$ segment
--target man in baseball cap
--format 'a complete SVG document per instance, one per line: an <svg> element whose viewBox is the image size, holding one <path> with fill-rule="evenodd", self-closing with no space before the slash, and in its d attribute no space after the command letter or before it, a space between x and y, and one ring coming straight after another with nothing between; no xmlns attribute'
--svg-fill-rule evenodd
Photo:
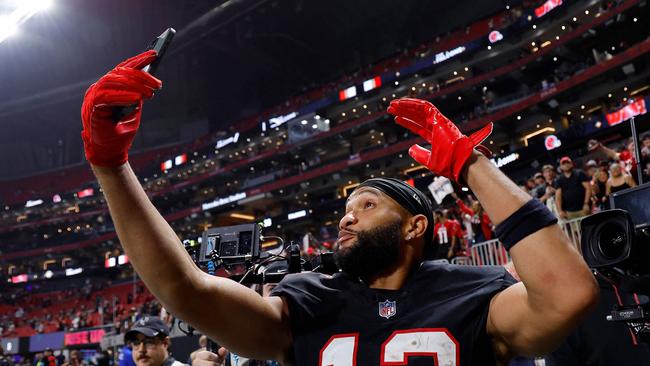
<svg viewBox="0 0 650 366"><path fill-rule="evenodd" d="M136 366L184 366L185 364L174 359L169 353L168 349L170 344L169 329L159 317L151 316L145 316L134 323L124 337L126 343L132 350L132 357Z"/></svg>

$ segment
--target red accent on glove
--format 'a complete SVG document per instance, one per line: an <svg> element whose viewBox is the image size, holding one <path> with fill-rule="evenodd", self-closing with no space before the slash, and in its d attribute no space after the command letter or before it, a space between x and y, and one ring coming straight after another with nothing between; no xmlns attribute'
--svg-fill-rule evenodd
<svg viewBox="0 0 650 366"><path fill-rule="evenodd" d="M151 98L154 91L162 86L161 81L141 69L156 59L157 55L156 51L150 50L122 62L92 85L86 91L81 110L81 116L83 127L81 134L84 144L86 158L91 164L100 166L113 167L124 164L128 159L128 152L140 123L143 100ZM113 120L113 110L117 107L137 105L136 110L116 123Z"/></svg>
<svg viewBox="0 0 650 366"><path fill-rule="evenodd" d="M409 149L409 153L413 159L426 166L434 173L458 181L463 167L470 156L474 148L492 133L492 122L468 137L461 133L459 129L432 104L428 101L411 98L392 100L387 112L394 115L397 123L422 137L431 144L431 151L416 144ZM482 146L477 150L484 152L486 147Z"/></svg>

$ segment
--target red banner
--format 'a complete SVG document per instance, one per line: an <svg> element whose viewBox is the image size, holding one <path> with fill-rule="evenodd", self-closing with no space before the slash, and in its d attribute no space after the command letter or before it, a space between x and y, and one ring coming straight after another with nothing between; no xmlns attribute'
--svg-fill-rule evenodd
<svg viewBox="0 0 650 366"><path fill-rule="evenodd" d="M606 120L610 126L614 126L635 116L640 115L647 113L645 102L644 98L639 98L634 102L612 113L606 114Z"/></svg>

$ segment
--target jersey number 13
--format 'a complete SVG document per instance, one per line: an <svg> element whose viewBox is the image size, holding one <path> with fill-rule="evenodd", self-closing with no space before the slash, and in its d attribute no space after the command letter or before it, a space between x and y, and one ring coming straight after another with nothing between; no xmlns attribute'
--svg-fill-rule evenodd
<svg viewBox="0 0 650 366"><path fill-rule="evenodd" d="M455 366L459 365L459 348L456 340L445 328L417 328L419 329L399 330L394 332L381 344L380 365L408 365L408 358L412 356L427 357L433 358L436 365ZM357 352L359 340L359 333L351 333L349 334L341 334L332 336L319 352L319 366L357 366Z"/></svg>

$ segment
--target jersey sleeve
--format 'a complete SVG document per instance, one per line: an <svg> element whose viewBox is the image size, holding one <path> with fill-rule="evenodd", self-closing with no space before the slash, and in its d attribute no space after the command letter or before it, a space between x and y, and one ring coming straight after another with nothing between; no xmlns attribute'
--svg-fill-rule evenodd
<svg viewBox="0 0 650 366"><path fill-rule="evenodd" d="M341 300L341 290L331 286L335 282L331 276L310 272L287 275L272 291L270 296L280 296L287 302L289 309L289 315L291 327L294 337L301 334L317 325L328 318L323 315L337 308L336 304Z"/></svg>

